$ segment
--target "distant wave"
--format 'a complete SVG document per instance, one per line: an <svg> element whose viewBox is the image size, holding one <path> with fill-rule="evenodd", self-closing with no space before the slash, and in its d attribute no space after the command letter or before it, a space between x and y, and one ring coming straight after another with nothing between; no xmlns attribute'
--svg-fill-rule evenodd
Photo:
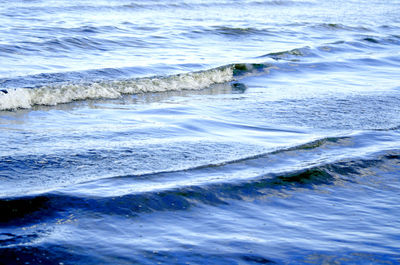
<svg viewBox="0 0 400 265"><path fill-rule="evenodd" d="M102 11L106 11L111 9L120 10L132 9L134 10L175 9L179 8L182 9L186 9L210 7L212 8L240 5L273 6L310 5L315 2L311 0L256 0L252 1L247 1L244 3L240 1L236 3L231 1L213 1L207 2L201 1L192 3L187 1L157 1L153 2L147 1L133 1L130 3L123 3L115 2L93 4L89 5L85 3L77 3L73 2L61 5L59 4L55 5L51 3L46 4L46 8L33 2L22 6L10 7L6 9L11 13L9 14L20 13L37 13L42 14L49 13L74 12L82 10L95 12Z"/></svg>
<svg viewBox="0 0 400 265"><path fill-rule="evenodd" d="M154 3L134 2L121 6L126 8L143 9L166 8L198 8L211 7L222 6L220 7L235 5L243 5L244 3L239 2L237 3L229 1L202 2L197 2L192 3L185 1L178 1L174 2L162 2ZM310 5L315 2L311 0L255 0L253 1L248 1L245 3L246 5L265 6L278 6L299 5Z"/></svg>

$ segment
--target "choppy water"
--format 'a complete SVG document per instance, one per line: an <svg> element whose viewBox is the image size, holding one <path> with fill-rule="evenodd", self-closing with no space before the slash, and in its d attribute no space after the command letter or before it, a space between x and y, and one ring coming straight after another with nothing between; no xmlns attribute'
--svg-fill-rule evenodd
<svg viewBox="0 0 400 265"><path fill-rule="evenodd" d="M51 1L35 0L31 1L0 1L0 251L0 263L9 264L377 264L400 264L400 1L387 1L240 0L234 1L191 0L187 1Z"/></svg>

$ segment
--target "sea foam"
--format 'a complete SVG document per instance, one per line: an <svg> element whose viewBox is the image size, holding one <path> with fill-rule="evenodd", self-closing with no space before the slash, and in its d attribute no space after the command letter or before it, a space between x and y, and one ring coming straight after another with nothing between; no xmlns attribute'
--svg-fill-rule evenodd
<svg viewBox="0 0 400 265"><path fill-rule="evenodd" d="M112 81L107 81L86 83L82 82L78 83L66 83L53 85L49 85L36 88L20 88L7 90L7 93L0 93L0 110L12 110L20 108L30 108L35 105L55 105L63 103L67 103L78 100L105 98L111 99L118 98L125 94L131 94L172 91L187 90L196 90L203 89L213 84L228 82L233 79L233 66L227 66L204 71L181 74L163 77L156 77L140 78Z"/></svg>

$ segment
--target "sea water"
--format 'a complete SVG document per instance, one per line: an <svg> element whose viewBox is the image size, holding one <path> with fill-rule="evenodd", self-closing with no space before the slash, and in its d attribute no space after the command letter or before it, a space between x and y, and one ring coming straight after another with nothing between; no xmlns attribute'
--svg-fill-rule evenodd
<svg viewBox="0 0 400 265"><path fill-rule="evenodd" d="M154 1L132 0L67 1L19 0L0 2L0 264L400 264L400 1L386 1L248 0L226 1L202 0Z"/></svg>

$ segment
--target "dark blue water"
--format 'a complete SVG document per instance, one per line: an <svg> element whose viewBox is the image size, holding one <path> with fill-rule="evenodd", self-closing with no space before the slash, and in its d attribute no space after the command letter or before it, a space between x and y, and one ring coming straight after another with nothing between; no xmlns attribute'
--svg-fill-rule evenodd
<svg viewBox="0 0 400 265"><path fill-rule="evenodd" d="M169 1L48 1L0 1L0 264L400 264L400 1L385 1L242 0L235 1L190 0Z"/></svg>

